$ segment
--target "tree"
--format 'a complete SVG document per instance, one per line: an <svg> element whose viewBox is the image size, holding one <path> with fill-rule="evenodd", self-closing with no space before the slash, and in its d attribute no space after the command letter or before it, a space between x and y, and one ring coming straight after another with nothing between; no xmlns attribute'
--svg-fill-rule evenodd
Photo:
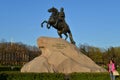
<svg viewBox="0 0 120 80"><path fill-rule="evenodd" d="M5 65L22 65L31 60L37 56L40 55L40 52L38 48L33 46L32 45L30 49L27 45L20 43L12 43L11 45L11 42L3 42L5 43L0 43L0 64Z"/></svg>

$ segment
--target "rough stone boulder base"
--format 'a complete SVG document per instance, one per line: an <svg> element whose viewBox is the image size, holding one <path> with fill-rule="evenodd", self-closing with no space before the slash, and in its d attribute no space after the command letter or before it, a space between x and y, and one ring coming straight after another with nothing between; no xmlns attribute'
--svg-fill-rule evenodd
<svg viewBox="0 0 120 80"><path fill-rule="evenodd" d="M42 55L39 56L35 58L31 61L26 64L22 67L21 72L35 72L39 73L46 72L55 73L53 72L65 73L82 72L103 72L107 71L96 64L88 57L79 51L77 47L74 45L68 42L63 39L59 38L40 37L37 42L38 46L41 50L42 51Z"/></svg>

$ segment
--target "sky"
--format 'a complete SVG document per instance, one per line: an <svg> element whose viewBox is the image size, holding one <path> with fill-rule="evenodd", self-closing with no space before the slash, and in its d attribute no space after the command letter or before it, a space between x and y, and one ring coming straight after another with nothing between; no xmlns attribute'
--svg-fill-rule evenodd
<svg viewBox="0 0 120 80"><path fill-rule="evenodd" d="M56 29L53 28L47 29L45 23L43 28L42 29L40 25L44 20L48 20L51 14L49 12L48 14L48 9L52 7L54 7L58 9L60 12L60 8L63 7L66 16L65 19L71 30L72 34L77 46L79 46L81 44L87 44L93 46L106 48L111 47L115 47L120 46L120 0L0 0L0 40L5 40L9 42L10 41L17 42L21 42L28 45L36 46L37 44L37 39L42 36L53 37L57 38L59 37L57 33ZM68 39L67 39L68 41L70 40Z"/></svg>

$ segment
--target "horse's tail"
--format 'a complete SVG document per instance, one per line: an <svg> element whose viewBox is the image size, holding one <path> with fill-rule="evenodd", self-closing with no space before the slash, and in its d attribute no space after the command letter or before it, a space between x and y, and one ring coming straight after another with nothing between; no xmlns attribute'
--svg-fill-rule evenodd
<svg viewBox="0 0 120 80"><path fill-rule="evenodd" d="M69 37L72 44L75 44L75 41L73 39L71 31L70 30Z"/></svg>
<svg viewBox="0 0 120 80"><path fill-rule="evenodd" d="M69 28L68 32L71 43L75 45L75 41L73 39L72 34L70 29Z"/></svg>

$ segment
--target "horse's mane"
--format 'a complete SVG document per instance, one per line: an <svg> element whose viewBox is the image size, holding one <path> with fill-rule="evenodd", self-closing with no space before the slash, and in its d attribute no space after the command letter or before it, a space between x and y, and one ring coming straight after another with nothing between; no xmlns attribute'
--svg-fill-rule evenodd
<svg viewBox="0 0 120 80"><path fill-rule="evenodd" d="M58 13L58 9L54 7L50 8L55 11L54 12Z"/></svg>

